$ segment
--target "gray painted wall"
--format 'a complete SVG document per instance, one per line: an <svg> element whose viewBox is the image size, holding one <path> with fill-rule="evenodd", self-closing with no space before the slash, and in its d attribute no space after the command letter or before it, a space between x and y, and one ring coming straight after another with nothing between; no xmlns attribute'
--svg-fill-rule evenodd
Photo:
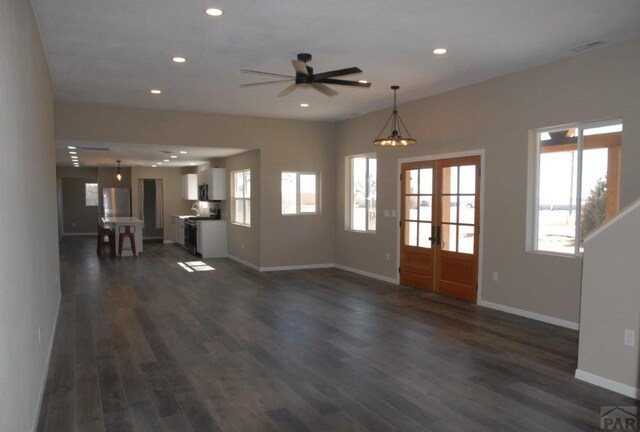
<svg viewBox="0 0 640 432"><path fill-rule="evenodd" d="M55 151L52 88L40 38L30 2L22 0L0 0L0 125L0 146L2 153L0 160L0 223L3 228L0 234L0 346L0 431L33 431L46 376L48 361L60 297L58 242L57 236Z"/></svg>
<svg viewBox="0 0 640 432"><path fill-rule="evenodd" d="M88 183L97 183L97 179L71 178L61 178L62 188L62 215L64 234L95 233L98 220L98 206L86 206L85 185Z"/></svg>
<svg viewBox="0 0 640 432"><path fill-rule="evenodd" d="M617 221L613 221L588 238L585 244L582 291L578 369L635 389L636 397L640 397L640 273L640 201L634 209ZM626 328L635 331L634 347L624 345L624 332Z"/></svg>
<svg viewBox="0 0 640 432"><path fill-rule="evenodd" d="M480 149L485 151L483 225L482 298L488 301L575 323L579 320L582 259L578 258L526 252L529 149L529 131L535 128L601 119L622 118L624 122L622 150L621 206L640 196L640 85L640 38L573 57L558 62L520 72L399 106L400 114L419 144L410 148L374 148L372 140L389 115L389 109L343 122L337 125L335 243L337 263L393 278L397 276L397 219L380 217L377 232L372 235L346 231L343 223L345 208L345 156L378 150L378 211L398 208L398 159L452 153ZM398 95L400 101L410 96L401 90ZM491 275L495 271L499 271L499 280L494 282ZM388 262L385 258L387 251L392 256Z"/></svg>

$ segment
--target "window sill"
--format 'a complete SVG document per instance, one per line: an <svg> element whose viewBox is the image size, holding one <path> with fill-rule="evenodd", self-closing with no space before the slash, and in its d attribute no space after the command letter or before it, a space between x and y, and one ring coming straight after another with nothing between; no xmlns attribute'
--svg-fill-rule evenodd
<svg viewBox="0 0 640 432"><path fill-rule="evenodd" d="M362 234L376 234L376 231L370 231L356 230L348 228L345 228L345 231L348 232Z"/></svg>
<svg viewBox="0 0 640 432"><path fill-rule="evenodd" d="M246 224L235 222L231 222L232 225L240 226L250 228L251 226L250 224Z"/></svg>
<svg viewBox="0 0 640 432"><path fill-rule="evenodd" d="M557 252L551 251L529 250L525 252L533 254L553 257L566 258L582 258L583 254L583 253L574 254Z"/></svg>

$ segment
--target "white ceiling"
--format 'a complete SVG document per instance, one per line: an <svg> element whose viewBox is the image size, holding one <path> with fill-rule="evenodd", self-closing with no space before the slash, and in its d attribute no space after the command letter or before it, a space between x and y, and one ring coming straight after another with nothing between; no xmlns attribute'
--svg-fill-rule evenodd
<svg viewBox="0 0 640 432"><path fill-rule="evenodd" d="M636 0L327 0L321 1L295 0L33 0L53 80L55 95L58 100L95 102L140 107L321 120L339 120L392 105L391 85L400 84L399 102L406 102L575 54L570 49L599 39L611 44L640 34L640 1ZM292 72L291 60L300 52L311 52L315 73L358 65L365 73L355 77L373 82L370 89L331 86L341 94L330 98L312 89L299 89L286 97L275 96L286 84L241 89L238 85L257 81L260 77L240 73L243 67L288 75ZM213 19L202 12L211 5L224 9L224 16ZM446 56L433 56L432 49L443 46L450 50ZM170 60L177 55L186 57L187 63L179 65ZM162 96L150 95L151 88L162 88ZM310 108L299 108L301 102L310 103Z"/></svg>
<svg viewBox="0 0 640 432"><path fill-rule="evenodd" d="M116 167L116 161L121 160L123 167L142 166L151 166L161 161L160 167L181 167L204 164L214 158L224 158L245 152L245 149L198 147L152 145L146 144L134 144L70 141L59 140L57 144L56 161L57 165L72 166L70 151L75 151L81 167ZM76 147L76 149L68 149L69 146ZM186 151L186 154L181 154L180 151ZM173 160L172 155L178 157Z"/></svg>

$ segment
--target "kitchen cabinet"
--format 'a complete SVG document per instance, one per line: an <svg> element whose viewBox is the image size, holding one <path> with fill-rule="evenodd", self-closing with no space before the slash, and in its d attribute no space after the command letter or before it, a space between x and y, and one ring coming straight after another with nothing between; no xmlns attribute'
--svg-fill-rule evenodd
<svg viewBox="0 0 640 432"><path fill-rule="evenodd" d="M185 227L184 225L185 219L179 216L171 216L171 220L173 231L173 240L178 244L184 247L184 235Z"/></svg>
<svg viewBox="0 0 640 432"><path fill-rule="evenodd" d="M186 200L198 200L198 174L186 174L182 176L182 198Z"/></svg>
<svg viewBox="0 0 640 432"><path fill-rule="evenodd" d="M206 220L197 222L197 251L204 258L210 258L227 257L227 224L226 220Z"/></svg>
<svg viewBox="0 0 640 432"><path fill-rule="evenodd" d="M208 186L208 200L227 200L226 173L226 168L212 168L204 172L206 173L205 180Z"/></svg>

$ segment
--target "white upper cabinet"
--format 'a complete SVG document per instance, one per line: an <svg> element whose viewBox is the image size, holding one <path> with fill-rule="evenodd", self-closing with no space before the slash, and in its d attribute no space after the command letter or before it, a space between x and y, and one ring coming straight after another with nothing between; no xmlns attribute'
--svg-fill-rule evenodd
<svg viewBox="0 0 640 432"><path fill-rule="evenodd" d="M206 178L205 182L207 183L208 187L208 200L227 200L226 173L226 168L213 168L206 171Z"/></svg>
<svg viewBox="0 0 640 432"><path fill-rule="evenodd" d="M198 174L186 174L182 176L182 198L186 200L198 200Z"/></svg>

